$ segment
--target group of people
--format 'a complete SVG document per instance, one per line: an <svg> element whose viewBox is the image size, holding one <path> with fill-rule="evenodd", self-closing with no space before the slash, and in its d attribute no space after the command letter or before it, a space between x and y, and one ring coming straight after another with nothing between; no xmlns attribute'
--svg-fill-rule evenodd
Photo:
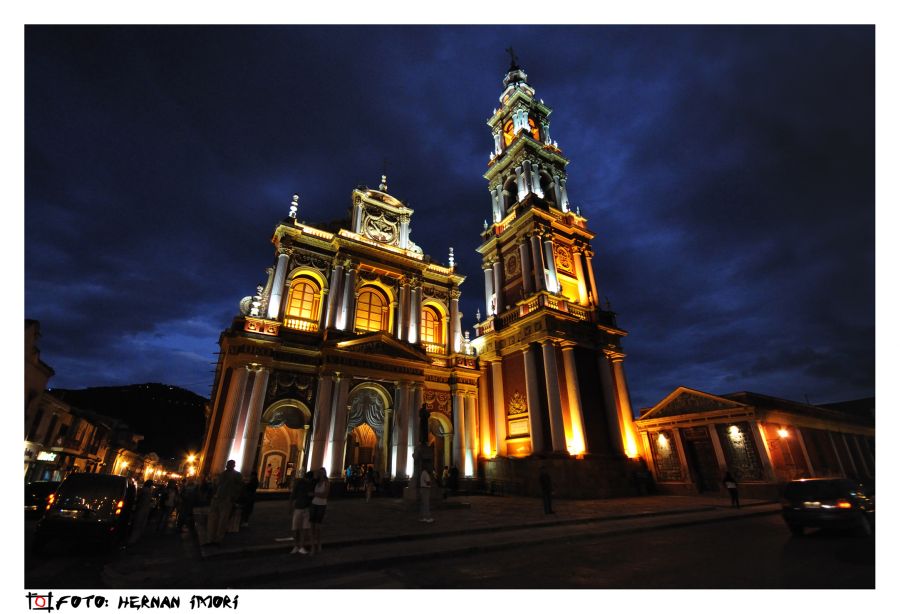
<svg viewBox="0 0 900 614"><path fill-rule="evenodd" d="M346 492L365 492L367 501L371 498L373 492L377 489L380 477L378 472L372 464L365 465L355 464L346 466L344 471Z"/></svg>
<svg viewBox="0 0 900 614"><path fill-rule="evenodd" d="M137 492L133 518L128 543L132 545L138 542L150 526L157 532L165 532L171 523L177 532L190 529L193 525L193 511L194 507L205 503L205 491L200 483L191 478L179 482L173 479L165 483L156 484L152 479L146 480Z"/></svg>
<svg viewBox="0 0 900 614"><path fill-rule="evenodd" d="M315 472L309 471L304 476L295 480L289 501L288 509L292 519L291 523L294 539L294 547L290 554L315 554L321 551L321 526L324 519L330 490L330 483L325 468L321 468Z"/></svg>

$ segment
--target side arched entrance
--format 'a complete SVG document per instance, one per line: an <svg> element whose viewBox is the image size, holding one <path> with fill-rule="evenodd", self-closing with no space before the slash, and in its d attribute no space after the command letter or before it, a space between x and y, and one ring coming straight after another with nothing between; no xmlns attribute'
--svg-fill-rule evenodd
<svg viewBox="0 0 900 614"><path fill-rule="evenodd" d="M261 434L258 448L256 470L261 489L270 490L289 487L290 481L303 465L309 445L311 414L309 409L303 402L291 399L275 402L263 413L261 423Z"/></svg>
<svg viewBox="0 0 900 614"><path fill-rule="evenodd" d="M388 451L390 417L392 413L392 397L384 387L374 382L365 382L355 387L350 393L348 399L349 412L348 416L346 445L342 469L355 464L367 465L371 463L381 475L388 475Z"/></svg>

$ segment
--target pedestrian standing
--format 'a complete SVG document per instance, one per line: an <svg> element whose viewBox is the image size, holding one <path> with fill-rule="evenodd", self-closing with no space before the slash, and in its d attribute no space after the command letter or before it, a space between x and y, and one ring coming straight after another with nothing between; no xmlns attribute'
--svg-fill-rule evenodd
<svg viewBox="0 0 900 614"><path fill-rule="evenodd" d="M731 502L731 507L740 508L738 493L737 483L733 476L727 471L723 479L723 483L730 496Z"/></svg>
<svg viewBox="0 0 900 614"><path fill-rule="evenodd" d="M281 478L282 472L282 468L280 464L274 468L273 473L273 477L275 485L275 488L282 488Z"/></svg>
<svg viewBox="0 0 900 614"><path fill-rule="evenodd" d="M241 526L245 527L249 526L249 520L253 510L255 502L256 493L259 486L259 481L255 473L252 473L249 479L244 485L243 491L241 497Z"/></svg>
<svg viewBox="0 0 900 614"><path fill-rule="evenodd" d="M136 509L132 523L131 533L129 537L128 544L133 545L140 539L147 524L154 503L153 494L153 481L148 479L144 483L137 495Z"/></svg>
<svg viewBox="0 0 900 614"><path fill-rule="evenodd" d="M539 478L540 487L545 514L553 514L552 505L552 480L545 466L541 464Z"/></svg>
<svg viewBox="0 0 900 614"><path fill-rule="evenodd" d="M270 487L272 472L273 471L271 463L267 463L264 473L263 489L269 489Z"/></svg>
<svg viewBox="0 0 900 614"><path fill-rule="evenodd" d="M305 547L310 530L310 511L312 496L314 474L310 471L304 476L299 477L295 482L289 503L289 509L292 515L292 529L294 536L294 547L290 554L307 554L314 549L311 538L309 551Z"/></svg>
<svg viewBox="0 0 900 614"><path fill-rule="evenodd" d="M450 486L450 474L449 467L445 465L442 472L441 476L442 496L445 501L448 497Z"/></svg>
<svg viewBox="0 0 900 614"><path fill-rule="evenodd" d="M195 478L188 478L179 498L177 514L177 532L182 532L186 525L190 531L194 526L193 511L199 495L199 490Z"/></svg>
<svg viewBox="0 0 900 614"><path fill-rule="evenodd" d="M366 472L364 482L365 497L367 502L370 501L375 484L375 473L373 467L369 466Z"/></svg>
<svg viewBox="0 0 900 614"><path fill-rule="evenodd" d="M178 489L175 479L170 479L165 488L162 490L159 509L160 513L156 528L157 532L161 530L164 532L169 519L175 508L178 495Z"/></svg>
<svg viewBox="0 0 900 614"><path fill-rule="evenodd" d="M428 468L423 468L420 474L419 488L420 504L420 522L432 523L435 520L431 517L430 508L430 494L432 483L432 478Z"/></svg>
<svg viewBox="0 0 900 614"><path fill-rule="evenodd" d="M212 499L207 520L207 533L205 545L220 545L223 538L229 526L235 503L240 496L243 489L243 480L241 475L235 468L235 460L229 460L226 465L226 470L219 475L215 492Z"/></svg>
<svg viewBox="0 0 900 614"><path fill-rule="evenodd" d="M316 472L316 480L313 492L313 498L310 507L310 521L312 537L312 554L321 552L322 548L321 541L321 526L324 519L327 503L328 496L330 491L330 484L326 469L323 467Z"/></svg>

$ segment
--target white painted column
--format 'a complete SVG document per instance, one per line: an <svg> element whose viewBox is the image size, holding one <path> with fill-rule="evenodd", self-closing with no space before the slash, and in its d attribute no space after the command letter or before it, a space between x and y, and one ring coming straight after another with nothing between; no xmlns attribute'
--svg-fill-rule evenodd
<svg viewBox="0 0 900 614"><path fill-rule="evenodd" d="M599 361L599 368L607 414L607 420L609 431L609 439L613 447L613 451L621 454L625 454L623 431L623 427L621 423L621 414L619 408L616 392L615 384L612 376L612 367L608 355L604 352Z"/></svg>
<svg viewBox="0 0 900 614"><path fill-rule="evenodd" d="M522 165L525 187L526 194L535 192L534 187L533 172L532 174L531 164L529 160L525 160Z"/></svg>
<svg viewBox="0 0 900 614"><path fill-rule="evenodd" d="M566 381L569 408L568 408L572 433L572 442L567 442L571 447L572 453L576 454L588 452L584 424L582 404L580 394L580 389L574 353L575 346L571 344L566 344L561 347Z"/></svg>
<svg viewBox="0 0 900 614"><path fill-rule="evenodd" d="M556 199L556 203L557 207L561 207L562 195L560 187L560 178L558 175L554 175L553 180L554 178L554 192Z"/></svg>
<svg viewBox="0 0 900 614"><path fill-rule="evenodd" d="M552 341L546 340L542 343L546 388L550 421L552 450L556 452L567 452L565 434L560 395L559 382L556 354L556 349Z"/></svg>
<svg viewBox="0 0 900 614"><path fill-rule="evenodd" d="M423 384L415 381L409 392L411 400L410 406L409 433L409 441L407 463L407 467L412 470L414 461L413 456L414 449L418 442L415 431L418 420L418 415L423 403Z"/></svg>
<svg viewBox="0 0 900 614"><path fill-rule="evenodd" d="M586 275L582 263L582 248L575 246L573 249L573 261L575 265L576 275L578 284L579 304L583 306L588 306L588 296Z"/></svg>
<svg viewBox="0 0 900 614"><path fill-rule="evenodd" d="M490 406L488 392L488 373L486 365L482 364L478 388L479 400L479 455L487 459L492 457L494 449L492 443L490 421Z"/></svg>
<svg viewBox="0 0 900 614"><path fill-rule="evenodd" d="M476 464L476 432L476 415L477 411L475 394L470 392L465 395L465 454L463 466L459 468L465 477L474 477Z"/></svg>
<svg viewBox="0 0 900 614"><path fill-rule="evenodd" d="M521 272L523 284L523 288L526 296L531 294L534 288L533 284L532 267L530 262L531 258L529 251L529 243L527 239L524 239L519 245L519 252L521 267Z"/></svg>
<svg viewBox="0 0 900 614"><path fill-rule="evenodd" d="M261 417L263 412L266 390L269 374L269 369L261 367L256 372L249 401L246 421L243 427L243 434L238 454L232 456L236 461L237 468L244 476L248 476L252 471L256 460L256 449L261 427Z"/></svg>
<svg viewBox="0 0 900 614"><path fill-rule="evenodd" d="M533 347L529 345L527 349L523 351L523 357L526 385L526 397L529 416L529 428L531 440L532 454L538 454L544 451L543 429L541 411L539 385L537 377L536 365Z"/></svg>
<svg viewBox="0 0 900 614"><path fill-rule="evenodd" d="M716 458L720 474L724 475L724 473L728 471L727 463L715 423L709 423L707 427L712 445Z"/></svg>
<svg viewBox="0 0 900 614"><path fill-rule="evenodd" d="M552 235L548 233L543 238L544 253L546 266L549 272L549 277L547 286L550 291L555 293L559 292L559 284L557 276L553 246Z"/></svg>
<svg viewBox="0 0 900 614"><path fill-rule="evenodd" d="M343 469L343 463L346 439L347 417L347 399L350 382L350 377L337 375L336 391L333 396L334 402L332 409L329 433L329 450L326 468L330 477L340 477Z"/></svg>
<svg viewBox="0 0 900 614"><path fill-rule="evenodd" d="M502 152L502 136L500 130L496 130L493 132L494 142L494 151L497 156Z"/></svg>
<svg viewBox="0 0 900 614"><path fill-rule="evenodd" d="M540 167L540 163L535 161L532 165L531 172L532 190L538 197L544 198L544 194L543 190L541 186Z"/></svg>
<svg viewBox="0 0 900 614"><path fill-rule="evenodd" d="M515 167L517 190L517 202L523 200L527 194L527 190L525 184L524 172L521 166Z"/></svg>
<svg viewBox="0 0 900 614"><path fill-rule="evenodd" d="M214 476L223 471L231 450L231 443L234 438L238 414L244 395L248 372L244 365L233 367L230 382L220 424L218 436L210 471L210 475Z"/></svg>
<svg viewBox="0 0 900 614"><path fill-rule="evenodd" d="M328 438L331 419L332 395L334 388L334 375L320 375L316 392L316 399L313 420L310 448L308 456L309 462L308 470L315 471L324 466L325 453L328 443Z"/></svg>
<svg viewBox="0 0 900 614"><path fill-rule="evenodd" d="M404 249L408 249L409 241L409 225L410 219L409 215L403 215L401 218L400 230L400 234L398 243L400 248Z"/></svg>
<svg viewBox="0 0 900 614"><path fill-rule="evenodd" d="M503 219L505 212L505 200L503 194L503 186L499 184L496 189L497 199L497 208L495 211L494 223L499 223Z"/></svg>
<svg viewBox="0 0 900 614"><path fill-rule="evenodd" d="M395 422L393 438L394 442L392 465L392 477L397 478L406 477L406 465L408 442L408 422L409 412L408 408L409 398L409 382L399 382L395 389L395 407L394 418Z"/></svg>
<svg viewBox="0 0 900 614"><path fill-rule="evenodd" d="M457 353L461 351L461 337L458 306L459 299L461 294L459 288L453 287L450 291L450 320L448 324L449 337L447 347L448 353Z"/></svg>
<svg viewBox="0 0 900 614"><path fill-rule="evenodd" d="M499 361L490 362L491 366L491 375L493 395L494 425L494 429L497 455L506 457L507 453L507 431L506 410L503 392L502 369L502 363Z"/></svg>
<svg viewBox="0 0 900 614"><path fill-rule="evenodd" d="M634 420L630 401L630 397L624 370L624 356L619 355L612 358L613 374L621 417L622 432L625 454L633 458L640 454L639 443L633 421Z"/></svg>
<svg viewBox="0 0 900 614"><path fill-rule="evenodd" d="M355 266L349 265L345 273L344 294L342 304L342 311L343 325L342 330L350 331L354 330L356 302L357 295L356 292L356 284L357 270Z"/></svg>
<svg viewBox="0 0 900 614"><path fill-rule="evenodd" d="M337 315L340 308L340 302L343 278L343 268L342 264L336 264L332 267L328 306L328 311L326 319L326 327L331 328L335 326L338 319Z"/></svg>
<svg viewBox="0 0 900 614"><path fill-rule="evenodd" d="M492 267L489 263L485 263L483 270L484 274L485 290L485 303L486 307L485 312L487 318L495 314L495 310L492 304L492 297L494 292L493 283L493 271Z"/></svg>
<svg viewBox="0 0 900 614"><path fill-rule="evenodd" d="M289 257L288 251L280 249L277 261L277 265L271 295L268 306L268 319L274 320L278 320L281 310L281 306Z"/></svg>
<svg viewBox="0 0 900 614"><path fill-rule="evenodd" d="M535 286L537 291L541 291L546 289L544 266L542 258L542 252L540 238L537 234L532 234L530 238L532 258L533 262Z"/></svg>
<svg viewBox="0 0 900 614"><path fill-rule="evenodd" d="M464 400L462 394L454 389L451 393L451 404L453 419L453 462L460 471L464 470L465 446L465 413Z"/></svg>
<svg viewBox="0 0 900 614"><path fill-rule="evenodd" d="M505 308L505 302L503 299L503 278L502 265L499 259L494 261L493 265L495 298L496 306L496 313L499 314L503 312Z"/></svg>
<svg viewBox="0 0 900 614"><path fill-rule="evenodd" d="M599 307L600 303L600 297L598 293L598 289L595 278L592 263L593 252L589 249L586 249L583 254L586 262L594 304Z"/></svg>
<svg viewBox="0 0 900 614"><path fill-rule="evenodd" d="M560 209L565 212L569 211L569 201L567 193L566 183L566 179L562 178L560 181L560 190L561 194Z"/></svg>
<svg viewBox="0 0 900 614"><path fill-rule="evenodd" d="M395 334L398 340L407 340L408 325L407 318L408 313L409 291L408 283L405 279L400 281L399 286L398 313L395 320L396 328Z"/></svg>

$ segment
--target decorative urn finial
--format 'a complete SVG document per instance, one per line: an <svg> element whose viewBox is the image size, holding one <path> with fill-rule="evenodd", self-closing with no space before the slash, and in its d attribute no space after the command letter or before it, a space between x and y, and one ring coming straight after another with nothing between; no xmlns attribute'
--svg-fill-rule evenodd
<svg viewBox="0 0 900 614"><path fill-rule="evenodd" d="M289 217L295 219L297 218L297 214L299 203L299 195L294 193L290 207Z"/></svg>

